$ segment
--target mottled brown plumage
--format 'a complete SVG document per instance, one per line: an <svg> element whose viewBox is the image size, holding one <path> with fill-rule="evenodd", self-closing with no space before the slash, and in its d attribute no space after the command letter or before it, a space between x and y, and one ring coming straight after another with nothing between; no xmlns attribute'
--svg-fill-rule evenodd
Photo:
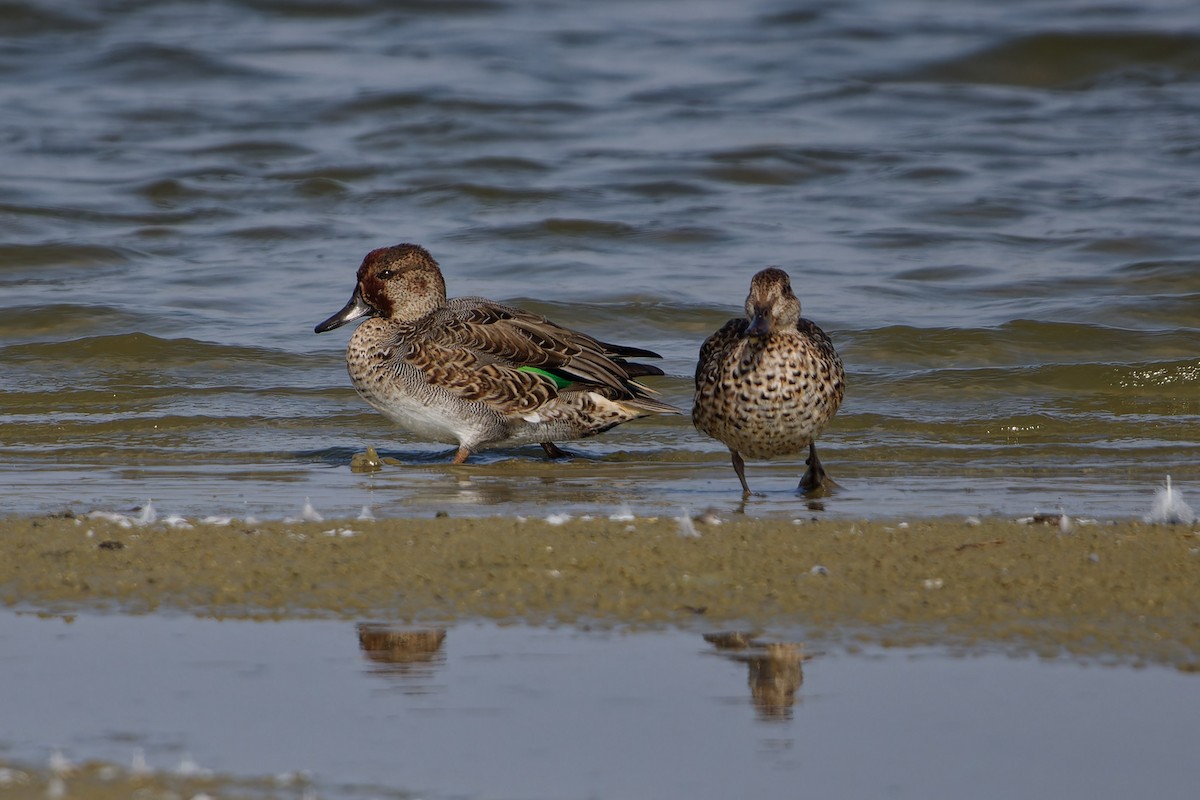
<svg viewBox="0 0 1200 800"><path fill-rule="evenodd" d="M801 317L800 303L792 291L787 272L770 267L754 275L745 305L747 318L732 319L703 343L696 372L693 422L700 431L724 443L730 449L732 462L746 496L751 494L744 474L744 457L761 458L795 454L809 448L808 468L800 483L799 490L809 492L836 485L826 475L816 454L815 439L840 407L846 382L842 362L829 338L815 323Z"/></svg>
<svg viewBox="0 0 1200 800"><path fill-rule="evenodd" d="M626 360L632 357L659 357L651 351L609 344L558 325L538 315L480 298L447 299L444 281L436 261L421 246L402 244L369 252L358 271L358 282L352 298L342 310L315 327L319 334L361 317L368 317L350 338L346 363L355 388L366 401L390 419L421 437L458 444L455 463L463 463L473 451L490 446L540 443L551 457L563 455L553 442L593 436L623 422L654 413L680 413L678 409L649 397L649 389L636 381L637 377L663 374L659 368Z"/></svg>

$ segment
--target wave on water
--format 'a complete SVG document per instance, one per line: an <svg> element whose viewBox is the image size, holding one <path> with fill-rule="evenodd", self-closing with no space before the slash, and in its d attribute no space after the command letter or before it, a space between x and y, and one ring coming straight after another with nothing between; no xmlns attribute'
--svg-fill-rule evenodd
<svg viewBox="0 0 1200 800"><path fill-rule="evenodd" d="M4 357L14 362L41 362L57 364L87 363L94 364L123 362L131 367L163 368L188 363L213 363L234 366L245 363L257 365L271 363L286 367L298 367L307 362L298 354L251 346L234 346L201 341L189 338L164 338L140 332L88 337L73 340L11 345L3 349Z"/></svg>
<svg viewBox="0 0 1200 800"><path fill-rule="evenodd" d="M947 83L990 84L1035 88L1084 90L1101 83L1123 81L1155 85L1184 78L1194 79L1200 72L1200 36L1182 33L1174 34L1151 32L1064 32L1039 32L1016 37L972 53L927 65L899 76L901 80Z"/></svg>
<svg viewBox="0 0 1200 800"><path fill-rule="evenodd" d="M882 494L910 509L945 513L972 492L980 513L1080 486L1107 499L1114 476L1124 483L1124 512L1168 471L1190 492L1200 420L1200 363L1195 111L1200 105L1200 11L1185 3L1036 3L906 1L782 9L778 2L688 4L563 2L234 0L217 4L142 0L117 7L19 0L0 5L0 68L7 96L0 134L0 307L0 450L10 491L42 510L94 480L95 496L206 492L203 505L230 492L333 491L404 514L440 503L629 503L641 509L726 502L729 454L682 419L637 421L580 444L570 465L545 464L524 448L486 454L470 471L445 465L445 443L412 440L356 397L344 367L346 331L317 338L311 327L345 303L365 252L404 240L423 244L442 262L450 293L511 300L602 338L662 352L662 397L687 406L699 343L742 308L751 274L770 264L789 270L807 315L833 336L850 375L846 403L822 440L822 459L849 491L829 506L835 513L873 513ZM799 460L752 466L759 484L789 493L750 508L791 515ZM348 457L371 443L413 466L369 478L349 472ZM148 493L148 473L165 482Z"/></svg>

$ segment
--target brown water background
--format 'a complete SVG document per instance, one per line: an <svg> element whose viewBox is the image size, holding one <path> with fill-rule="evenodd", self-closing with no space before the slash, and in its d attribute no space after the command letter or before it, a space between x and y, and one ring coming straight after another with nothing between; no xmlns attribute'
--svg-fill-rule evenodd
<svg viewBox="0 0 1200 800"><path fill-rule="evenodd" d="M1083 516L1140 516L1164 475L1200 490L1200 6L1190 2L610 2L306 2L299 0L17 2L0 8L0 513L127 508L152 498L162 512L287 515L309 498L323 513L508 513L737 507L737 487L724 447L697 434L686 418L637 422L570 449L580 456L568 464L546 464L536 448L486 453L467 469L449 468L446 446L407 439L355 397L341 363L346 331L315 337L311 328L348 299L355 269L367 249L406 240L425 244L442 263L452 295L482 295L522 305L605 338L662 352L665 399L686 407L699 342L741 306L751 273L771 263L788 269L808 315L831 333L848 366L850 393L825 439L824 462L846 490L824 503L825 513L851 515L1022 514L1059 507ZM752 464L753 513L809 513L791 494L802 463ZM349 472L349 457L370 443L409 464L371 477Z"/></svg>

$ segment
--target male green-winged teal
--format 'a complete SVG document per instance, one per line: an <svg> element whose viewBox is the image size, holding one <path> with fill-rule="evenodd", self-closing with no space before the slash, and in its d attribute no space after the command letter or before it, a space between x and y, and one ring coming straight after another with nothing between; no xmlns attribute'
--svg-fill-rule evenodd
<svg viewBox="0 0 1200 800"><path fill-rule="evenodd" d="M779 268L768 268L754 275L745 305L746 318L731 319L703 343L696 372L693 422L700 431L724 443L730 449L733 466L746 496L751 494L744 473L744 457L763 458L799 453L808 447L808 467L797 489L807 493L836 485L826 474L816 454L815 439L838 410L846 386L842 362L828 336L815 323L801 317L801 304L792 291L788 274Z"/></svg>
<svg viewBox="0 0 1200 800"><path fill-rule="evenodd" d="M659 368L626 360L632 357L660 357L649 350L608 344L525 311L477 297L447 299L444 280L437 263L425 249L412 243L371 250L358 269L356 290L344 308L314 328L319 334L366 316L350 339L346 355L349 374L358 393L384 416L421 438L458 445L453 464L463 464L471 453L486 447L539 443L552 458L564 455L553 442L591 437L626 421L652 414L682 413L676 408L651 398L636 378L664 374Z"/></svg>

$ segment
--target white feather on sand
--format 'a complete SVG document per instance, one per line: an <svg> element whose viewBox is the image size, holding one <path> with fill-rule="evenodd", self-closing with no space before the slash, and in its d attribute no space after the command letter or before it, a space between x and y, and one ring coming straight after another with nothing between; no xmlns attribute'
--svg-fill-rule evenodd
<svg viewBox="0 0 1200 800"><path fill-rule="evenodd" d="M1150 524L1182 524L1189 525L1196 521L1196 514L1184 500L1178 490L1173 488L1169 474L1164 485L1157 488L1150 512L1143 517L1144 521Z"/></svg>

